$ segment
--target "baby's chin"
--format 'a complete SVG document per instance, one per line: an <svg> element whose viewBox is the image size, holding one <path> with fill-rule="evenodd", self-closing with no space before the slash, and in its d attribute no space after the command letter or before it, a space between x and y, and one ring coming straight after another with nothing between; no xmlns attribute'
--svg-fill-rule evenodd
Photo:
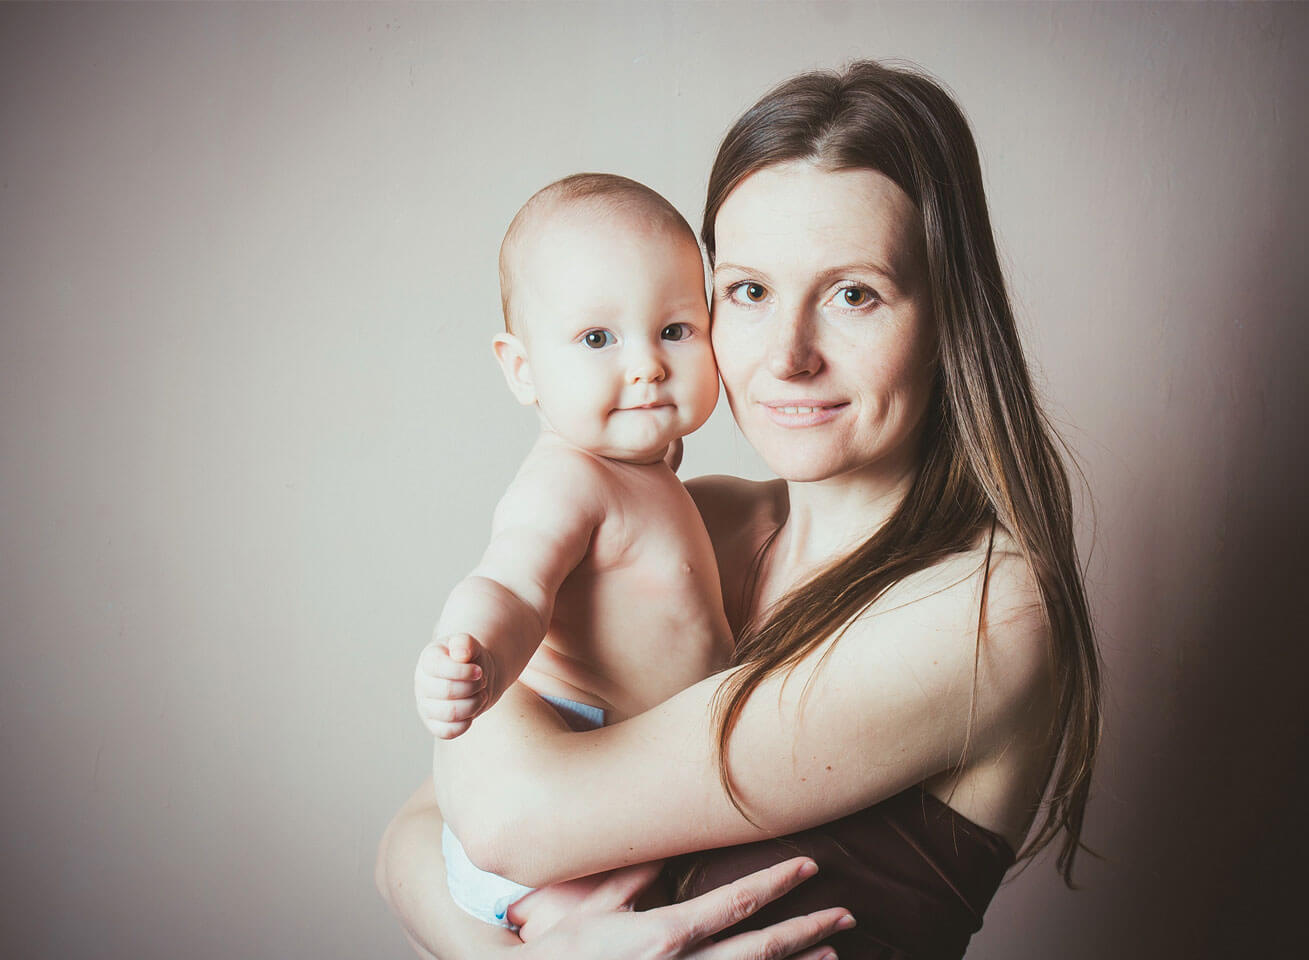
<svg viewBox="0 0 1309 960"><path fill-rule="evenodd" d="M665 424L662 430L637 430L607 437L598 445L596 452L611 459L635 463L653 463L664 459L670 446L678 441L687 431L681 428L685 424Z"/></svg>
<svg viewBox="0 0 1309 960"><path fill-rule="evenodd" d="M655 440L635 442L612 439L592 440L588 442L580 442L565 435L563 439L577 447L593 455L607 459L635 464L648 464L660 462L664 459L671 445L679 438L681 434L674 434Z"/></svg>
<svg viewBox="0 0 1309 960"><path fill-rule="evenodd" d="M565 420L550 421L549 417L543 417L543 426L571 445L592 455L612 460L637 464L657 463L665 458L671 445L692 431L699 423L688 423L682 407L676 407L673 413L648 413L626 410L610 412L607 417L595 420L585 426Z"/></svg>
<svg viewBox="0 0 1309 960"><path fill-rule="evenodd" d="M648 464L660 462L666 457L669 448L676 438L655 446L643 446L637 447L618 445L607 445L601 448L593 449L591 453L613 460L635 464Z"/></svg>

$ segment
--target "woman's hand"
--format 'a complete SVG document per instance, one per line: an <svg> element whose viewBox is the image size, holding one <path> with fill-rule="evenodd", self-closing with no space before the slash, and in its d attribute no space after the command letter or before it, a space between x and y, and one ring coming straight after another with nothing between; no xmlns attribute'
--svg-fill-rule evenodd
<svg viewBox="0 0 1309 960"><path fill-rule="evenodd" d="M844 908L833 908L788 920L764 929L743 933L715 943L710 938L752 914L818 872L813 860L796 858L749 875L683 903L637 912L632 905L658 875L643 864L615 871L583 903L542 936L527 943L515 956L527 960L567 957L576 960L828 960L837 958L833 948L811 946L829 935L854 926L854 919Z"/></svg>
<svg viewBox="0 0 1309 960"><path fill-rule="evenodd" d="M710 944L707 940L815 875L816 867L808 858L796 858L747 876L684 903L637 912L632 907L659 874L649 863L615 870L575 909L526 944L504 929L475 920L452 902L446 887L444 862L441 855L442 817L429 779L409 798L388 827L379 848L376 879L380 893L396 913L419 957L444 960L703 960L823 960L836 954L829 948L808 948L826 937L854 925L846 909L832 908Z"/></svg>

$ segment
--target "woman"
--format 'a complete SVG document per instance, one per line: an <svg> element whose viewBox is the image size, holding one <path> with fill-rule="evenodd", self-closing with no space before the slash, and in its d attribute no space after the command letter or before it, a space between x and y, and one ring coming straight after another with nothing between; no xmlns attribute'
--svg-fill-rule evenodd
<svg viewBox="0 0 1309 960"><path fill-rule="evenodd" d="M764 484L712 477L689 483L715 544L729 618L739 638L734 667L632 720L585 734L516 735L519 712L544 708L522 697L481 729L505 747L475 763L464 756L438 800L479 865L536 885L701 849L737 845L697 858L683 890L691 894L797 852L817 859L820 872L765 910L759 924L837 904L852 908L859 925L829 941L848 957L959 957L1016 851L1028 858L1062 834L1058 868L1070 883L1099 731L1098 662L1073 541L1067 477L1031 387L994 247L976 153L966 122L948 95L924 76L863 61L841 74L803 74L766 95L726 135L711 175L702 233L713 268L714 348L740 430L781 479ZM488 946L463 947L462 932L424 927L442 903L434 841L441 817L426 787L407 804L383 843L378 878L412 931L445 958L490 955ZM548 956L753 956L742 938L708 947L698 940L715 920L713 893L672 909L687 941L652 952L669 931L636 913L618 935L599 914L574 918L520 950ZM795 863L750 879L758 896L779 891ZM790 927L779 932L779 957L806 944ZM831 912L810 916L806 937L835 924ZM633 869L616 886L644 878Z"/></svg>

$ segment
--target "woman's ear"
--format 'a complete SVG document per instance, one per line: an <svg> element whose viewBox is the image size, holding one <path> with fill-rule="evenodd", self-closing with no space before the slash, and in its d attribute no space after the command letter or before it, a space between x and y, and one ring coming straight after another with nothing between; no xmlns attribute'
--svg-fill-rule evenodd
<svg viewBox="0 0 1309 960"><path fill-rule="evenodd" d="M509 388L517 400L524 405L534 405L536 401L536 394L529 363L523 343L517 336L506 332L497 335L493 341L493 350Z"/></svg>

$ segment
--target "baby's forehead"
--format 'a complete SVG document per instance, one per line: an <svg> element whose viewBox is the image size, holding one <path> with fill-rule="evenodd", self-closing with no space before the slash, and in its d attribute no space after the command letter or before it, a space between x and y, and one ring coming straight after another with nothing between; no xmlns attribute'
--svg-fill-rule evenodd
<svg viewBox="0 0 1309 960"><path fill-rule="evenodd" d="M581 173L549 185L530 198L510 224L500 250L499 266L502 303L507 330L516 330L529 307L583 305L585 301L620 290L622 297L647 296L662 300L664 287L694 287L703 296L703 260L696 236L685 219L665 198L642 184L614 175Z"/></svg>
<svg viewBox="0 0 1309 960"><path fill-rule="evenodd" d="M513 245L520 260L544 245L548 246L575 232L602 237L619 236L640 238L643 242L665 244L672 246L686 245L699 251L694 236L681 224L672 220L662 212L608 197L583 197L579 198L549 198L537 203L521 227Z"/></svg>
<svg viewBox="0 0 1309 960"><path fill-rule="evenodd" d="M610 207L591 201L573 201L544 212L533 224L526 224L502 264L502 282L544 293L543 287L559 295L567 293L558 288L565 278L588 277L611 289L631 288L636 280L646 277L650 264L675 260L703 265L698 243L689 231L663 219L642 215L640 211ZM702 269L696 271L695 286L703 285ZM580 298L585 292L576 289L572 293Z"/></svg>

